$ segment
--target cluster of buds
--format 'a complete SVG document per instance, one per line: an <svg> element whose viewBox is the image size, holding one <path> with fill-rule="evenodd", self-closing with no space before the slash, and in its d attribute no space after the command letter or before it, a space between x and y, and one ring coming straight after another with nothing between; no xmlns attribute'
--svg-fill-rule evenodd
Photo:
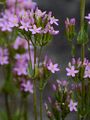
<svg viewBox="0 0 90 120"><path fill-rule="evenodd" d="M67 18L65 21L66 29L66 35L68 40L71 41L74 39L75 35L75 21L76 23L75 18L70 18L72 19Z"/></svg>
<svg viewBox="0 0 90 120"><path fill-rule="evenodd" d="M57 120L58 119L65 119L68 113L74 111L76 112L77 110L77 102L74 102L72 98L72 92L69 87L69 83L65 80L59 81L61 80L57 80L57 83L55 84L53 84L54 96L54 100L50 98L52 97L48 97L48 103L50 104L46 104L45 102L45 106L47 114L47 115L50 120L53 119Z"/></svg>

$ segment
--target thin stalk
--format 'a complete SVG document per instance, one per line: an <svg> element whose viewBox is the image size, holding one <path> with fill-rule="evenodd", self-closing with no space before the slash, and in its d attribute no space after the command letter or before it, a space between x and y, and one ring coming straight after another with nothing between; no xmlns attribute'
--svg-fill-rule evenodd
<svg viewBox="0 0 90 120"><path fill-rule="evenodd" d="M21 99L20 101L19 114L18 120L21 120L22 114L23 104L22 100L22 95L20 99Z"/></svg>
<svg viewBox="0 0 90 120"><path fill-rule="evenodd" d="M84 29L84 22L85 10L85 0L80 0L80 28L81 30ZM86 45L82 44L81 52L82 62L84 61L85 53L85 46Z"/></svg>
<svg viewBox="0 0 90 120"><path fill-rule="evenodd" d="M36 91L36 80L34 80L34 91L33 95L34 103L34 110L35 120L37 120L37 104Z"/></svg>
<svg viewBox="0 0 90 120"><path fill-rule="evenodd" d="M42 47L43 49L42 45L40 48L40 52L38 56L38 68L39 66L39 65L42 53Z"/></svg>
<svg viewBox="0 0 90 120"><path fill-rule="evenodd" d="M80 18L81 16L80 20L80 24L81 30L83 26L84 28L84 22L85 10L85 4L86 0L80 0Z"/></svg>
<svg viewBox="0 0 90 120"><path fill-rule="evenodd" d="M24 114L23 117L24 115L24 120L28 120L28 113L27 115L28 111L28 108L27 110L28 106L27 97L23 98L24 99L23 103L24 101L23 105L24 103Z"/></svg>
<svg viewBox="0 0 90 120"><path fill-rule="evenodd" d="M37 103L36 90L36 79L34 79L34 84L33 82L34 86L34 91L33 95L34 103L34 110L35 120L39 119L37 117ZM35 72L36 60L36 47L34 45L34 74L35 76Z"/></svg>
<svg viewBox="0 0 90 120"><path fill-rule="evenodd" d="M40 120L43 120L42 113L43 109L43 105L42 107L43 103L43 92L44 91L40 90Z"/></svg>
<svg viewBox="0 0 90 120"><path fill-rule="evenodd" d="M81 51L82 65L81 77L82 81L82 105L81 114L81 118L79 119L84 120L84 116L85 106L85 82L83 78L83 65L85 54L85 44L82 44L81 48L82 46ZM85 9L85 0L80 0L80 18L81 16L80 23L80 29L83 30L84 28L84 23Z"/></svg>
<svg viewBox="0 0 90 120"><path fill-rule="evenodd" d="M29 39L28 42L28 49L30 61L31 63L31 55L30 44Z"/></svg>
<svg viewBox="0 0 90 120"><path fill-rule="evenodd" d="M12 120L11 114L9 106L8 95L9 94L5 93L5 104L7 116L8 120Z"/></svg>

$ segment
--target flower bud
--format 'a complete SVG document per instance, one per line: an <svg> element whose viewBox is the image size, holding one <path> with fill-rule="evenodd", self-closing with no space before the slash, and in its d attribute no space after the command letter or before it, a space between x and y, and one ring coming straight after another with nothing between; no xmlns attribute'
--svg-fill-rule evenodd
<svg viewBox="0 0 90 120"><path fill-rule="evenodd" d="M71 41L72 41L72 40L75 36L75 18L68 19L68 17L65 21L66 29L66 35L68 40Z"/></svg>

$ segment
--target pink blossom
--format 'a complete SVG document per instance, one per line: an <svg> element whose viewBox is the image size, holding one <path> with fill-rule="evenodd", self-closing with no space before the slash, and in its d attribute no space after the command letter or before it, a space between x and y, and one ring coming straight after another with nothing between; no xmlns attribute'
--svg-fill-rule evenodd
<svg viewBox="0 0 90 120"><path fill-rule="evenodd" d="M57 89L55 84L52 85L54 91L56 91L56 89Z"/></svg>
<svg viewBox="0 0 90 120"><path fill-rule="evenodd" d="M13 48L17 50L18 48L19 50L19 47L25 48L27 51L28 47L28 44L26 40L18 36L15 41L13 47Z"/></svg>
<svg viewBox="0 0 90 120"><path fill-rule="evenodd" d="M68 17L65 22L65 23L67 30L69 26L74 26L76 22L75 18L68 19Z"/></svg>
<svg viewBox="0 0 90 120"><path fill-rule="evenodd" d="M54 16L50 18L50 24L52 25L53 24L58 25L58 23L56 23L60 20L57 19L56 20Z"/></svg>
<svg viewBox="0 0 90 120"><path fill-rule="evenodd" d="M27 54L22 54L24 55L17 54L15 57L16 61L17 60L15 65L14 70L19 76L23 75L27 75L28 73L27 74L28 63L28 59L29 59Z"/></svg>
<svg viewBox="0 0 90 120"><path fill-rule="evenodd" d="M90 68L89 70L85 70L84 77L85 78L90 78Z"/></svg>
<svg viewBox="0 0 90 120"><path fill-rule="evenodd" d="M17 74L17 75L21 76L22 75L27 75L28 73L27 72L27 68L28 66L27 65L23 65L22 63L22 65L18 63L17 63L15 67L14 66L14 70Z"/></svg>
<svg viewBox="0 0 90 120"><path fill-rule="evenodd" d="M37 28L37 26L35 25L33 25L33 28L28 29L33 33L31 34L36 34L41 32L41 27Z"/></svg>
<svg viewBox="0 0 90 120"><path fill-rule="evenodd" d="M28 9L34 9L36 6L36 2L34 2L31 0L23 0L23 6Z"/></svg>
<svg viewBox="0 0 90 120"><path fill-rule="evenodd" d="M27 20L29 19L28 12L26 10L22 9L22 10L18 12L18 16L24 20L24 19Z"/></svg>
<svg viewBox="0 0 90 120"><path fill-rule="evenodd" d="M9 63L8 58L9 60L8 55L8 50L6 49L4 49L0 47L0 64L3 65L8 64Z"/></svg>
<svg viewBox="0 0 90 120"><path fill-rule="evenodd" d="M77 102L73 102L73 100L70 100L70 102L68 106L71 112L74 111L76 112L77 110L77 105L78 103Z"/></svg>
<svg viewBox="0 0 90 120"><path fill-rule="evenodd" d="M9 22L5 21L1 22L3 23L0 23L1 30L3 31L7 31L12 32L12 28Z"/></svg>
<svg viewBox="0 0 90 120"><path fill-rule="evenodd" d="M54 30L54 28L52 26L49 30L49 33L52 35L56 35L60 32L58 30Z"/></svg>
<svg viewBox="0 0 90 120"><path fill-rule="evenodd" d="M88 21L89 25L90 23L90 12L87 17L86 15L85 17Z"/></svg>
<svg viewBox="0 0 90 120"><path fill-rule="evenodd" d="M36 18L40 18L44 16L46 14L46 10L45 12L43 12L37 8L35 12L35 14Z"/></svg>
<svg viewBox="0 0 90 120"><path fill-rule="evenodd" d="M27 92L34 94L33 93L33 84L28 80L26 83L22 83L21 86L24 87L24 91Z"/></svg>
<svg viewBox="0 0 90 120"><path fill-rule="evenodd" d="M58 67L58 64L53 64L51 61L47 67L47 69L53 73L54 73L60 70Z"/></svg>
<svg viewBox="0 0 90 120"><path fill-rule="evenodd" d="M9 23L11 27L18 27L18 23L19 21L17 16L15 15L11 15L9 19Z"/></svg>
<svg viewBox="0 0 90 120"><path fill-rule="evenodd" d="M67 76L70 76L75 77L75 73L76 74L80 71L76 70L75 71L75 66L71 66L70 68L66 68L67 74Z"/></svg>
<svg viewBox="0 0 90 120"><path fill-rule="evenodd" d="M88 63L85 69L84 78L90 78L90 63Z"/></svg>
<svg viewBox="0 0 90 120"><path fill-rule="evenodd" d="M28 31L31 26L30 25L30 21L24 22L26 21L20 21L21 25L19 28L21 29L25 29L23 30Z"/></svg>

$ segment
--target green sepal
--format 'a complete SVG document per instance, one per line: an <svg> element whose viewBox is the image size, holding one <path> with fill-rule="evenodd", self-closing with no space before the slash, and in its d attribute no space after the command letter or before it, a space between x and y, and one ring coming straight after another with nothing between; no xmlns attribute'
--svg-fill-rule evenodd
<svg viewBox="0 0 90 120"><path fill-rule="evenodd" d="M84 24L84 28L83 25L79 33L78 34L77 40L78 44L87 44L88 42L88 26L86 22Z"/></svg>

